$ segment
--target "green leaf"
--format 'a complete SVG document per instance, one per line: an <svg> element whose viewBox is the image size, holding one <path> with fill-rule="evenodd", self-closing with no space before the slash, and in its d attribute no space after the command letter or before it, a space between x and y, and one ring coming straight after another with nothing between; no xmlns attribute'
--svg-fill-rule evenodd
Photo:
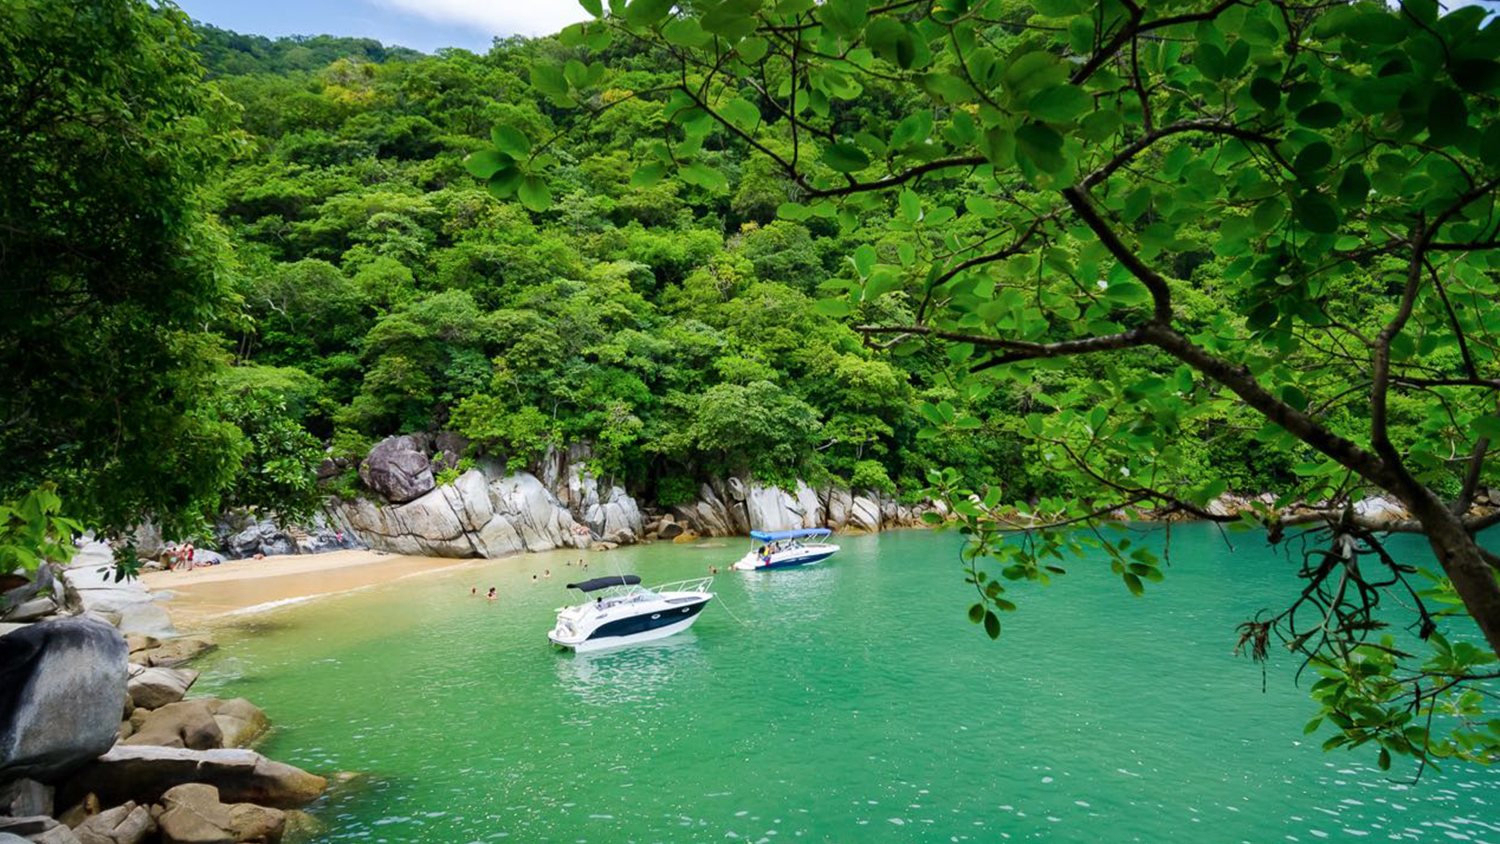
<svg viewBox="0 0 1500 844"><path fill-rule="evenodd" d="M662 27L662 36L667 42L676 46L691 48L698 48L706 46L712 41L713 36L704 31L698 20L690 17L684 18L675 18Z"/></svg>
<svg viewBox="0 0 1500 844"><path fill-rule="evenodd" d="M756 24L755 14L761 6L761 0L723 0L718 5L710 7L701 17L701 26L708 32L722 36L733 41L743 37L754 31Z"/></svg>
<svg viewBox="0 0 1500 844"><path fill-rule="evenodd" d="M1262 77L1258 77L1251 81L1250 94L1253 100L1265 110L1273 110L1280 106L1280 89L1276 82L1270 79Z"/></svg>
<svg viewBox="0 0 1500 844"><path fill-rule="evenodd" d="M1476 418L1471 426L1475 438L1486 438L1492 441L1500 441L1500 417L1492 415L1487 415Z"/></svg>
<svg viewBox="0 0 1500 844"><path fill-rule="evenodd" d="M1305 127L1315 129L1329 128L1336 125L1342 120L1343 114L1341 107L1336 103L1324 101L1310 105L1298 112L1296 116L1297 123Z"/></svg>
<svg viewBox="0 0 1500 844"><path fill-rule="evenodd" d="M1468 114L1465 99L1458 91L1445 86L1438 89L1429 102L1428 117L1429 142L1437 146L1450 146L1461 138L1468 125Z"/></svg>
<svg viewBox="0 0 1500 844"><path fill-rule="evenodd" d="M853 254L853 262L858 273L863 278L869 276L873 270L877 261L877 254L874 246L867 243L857 247Z"/></svg>
<svg viewBox="0 0 1500 844"><path fill-rule="evenodd" d="M1225 68L1225 56L1223 51L1214 44L1200 41L1196 46L1193 56L1193 64L1205 78L1216 82L1223 79Z"/></svg>
<svg viewBox="0 0 1500 844"><path fill-rule="evenodd" d="M1052 173L1060 171L1067 165L1062 153L1063 137L1045 124L1027 123L1016 130L1016 139L1018 150L1025 155L1041 170Z"/></svg>
<svg viewBox="0 0 1500 844"><path fill-rule="evenodd" d="M1338 201L1344 208L1353 208L1361 206L1368 200L1371 184L1362 167L1356 162L1345 169L1337 190Z"/></svg>
<svg viewBox="0 0 1500 844"><path fill-rule="evenodd" d="M968 212L985 219L989 219L999 216L999 210L995 203L986 197L977 194L973 194L966 197L964 201L965 207Z"/></svg>
<svg viewBox="0 0 1500 844"><path fill-rule="evenodd" d="M727 179L716 169L700 162L696 162L680 167L679 174L683 181L696 185L712 192L722 191L728 187Z"/></svg>
<svg viewBox="0 0 1500 844"><path fill-rule="evenodd" d="M602 16L603 12L603 8L601 0L579 0L580 6L594 18L598 18Z"/></svg>
<svg viewBox="0 0 1500 844"><path fill-rule="evenodd" d="M898 201L902 217L907 223L917 223L922 217L922 206L920 198L911 189L903 189Z"/></svg>
<svg viewBox="0 0 1500 844"><path fill-rule="evenodd" d="M1138 597L1144 595L1144 587L1140 578L1133 573L1127 572L1121 576L1125 584L1131 593Z"/></svg>
<svg viewBox="0 0 1500 844"><path fill-rule="evenodd" d="M1327 197L1316 193L1308 193L1298 198L1294 204L1294 215L1296 220L1311 232L1322 234L1329 234L1337 231L1339 224L1338 210Z"/></svg>
<svg viewBox="0 0 1500 844"><path fill-rule="evenodd" d="M983 622L986 634L993 640L998 639L1001 633L1001 623L997 615L992 611L986 609Z"/></svg>
<svg viewBox="0 0 1500 844"><path fill-rule="evenodd" d="M820 299L813 303L813 311L828 316L837 318L846 316L851 313L853 309L850 303L844 299Z"/></svg>
<svg viewBox="0 0 1500 844"><path fill-rule="evenodd" d="M1500 88L1500 62L1490 59L1460 59L1453 64L1451 74L1456 84L1468 93L1481 94Z"/></svg>
<svg viewBox="0 0 1500 844"><path fill-rule="evenodd" d="M1295 158L1293 164L1293 169L1299 176L1311 176L1328 165L1332 161L1334 153L1333 148L1327 143L1323 141L1318 141L1304 147Z"/></svg>
<svg viewBox="0 0 1500 844"><path fill-rule="evenodd" d="M977 624L984 620L985 608L982 603L975 603L968 609L968 617L970 622Z"/></svg>
<svg viewBox="0 0 1500 844"><path fill-rule="evenodd" d="M664 176L667 170L667 164L657 161L647 163L637 168L632 175L629 182L631 188L645 188L655 184Z"/></svg>
<svg viewBox="0 0 1500 844"><path fill-rule="evenodd" d="M1051 87L1041 91L1032 97L1027 106L1027 110L1036 118L1050 122L1066 123L1091 110L1093 106L1093 100L1084 89L1075 85L1065 84Z"/></svg>
<svg viewBox="0 0 1500 844"><path fill-rule="evenodd" d="M517 195L523 206L535 212L545 211L550 205L552 200L550 192L545 180L541 177L536 175L528 175L522 178L517 190Z"/></svg>
<svg viewBox="0 0 1500 844"><path fill-rule="evenodd" d="M747 132L751 131L759 124L761 117L759 110L750 102L741 98L730 99L720 107L720 114L733 125Z"/></svg>
<svg viewBox="0 0 1500 844"><path fill-rule="evenodd" d="M500 170L493 174L486 185L487 191L498 199L506 200L513 197L521 179L521 174L519 169L512 166Z"/></svg>
<svg viewBox="0 0 1500 844"><path fill-rule="evenodd" d="M532 66L530 73L531 84L538 91L550 97L561 97L569 95L569 88L562 70L554 65L540 63Z"/></svg>
<svg viewBox="0 0 1500 844"><path fill-rule="evenodd" d="M751 64L759 62L768 52L770 44L766 39L757 36L745 37L735 49L742 60Z"/></svg>
<svg viewBox="0 0 1500 844"><path fill-rule="evenodd" d="M866 0L826 0L821 9L821 19L825 26L836 35L849 40L858 35L864 28L867 10Z"/></svg>
<svg viewBox="0 0 1500 844"><path fill-rule="evenodd" d="M508 166L512 163L509 158L493 150L483 149L470 154L464 161L465 168L473 176L480 179L488 179L496 172Z"/></svg>
<svg viewBox="0 0 1500 844"><path fill-rule="evenodd" d="M491 139L496 148L515 158L523 158L531 153L531 143L525 134L520 130L514 127L506 125L495 125L491 131Z"/></svg>
<svg viewBox="0 0 1500 844"><path fill-rule="evenodd" d="M870 164L870 160L864 151L854 144L846 142L836 142L824 148L822 159L825 164L837 172L846 173L854 172L867 168Z"/></svg>
<svg viewBox="0 0 1500 844"><path fill-rule="evenodd" d="M646 27L654 25L667 16L675 0L631 0L625 11L625 22L632 27Z"/></svg>
<svg viewBox="0 0 1500 844"><path fill-rule="evenodd" d="M1088 7L1088 0L1034 0L1031 4L1039 14L1051 17L1061 17L1076 14Z"/></svg>

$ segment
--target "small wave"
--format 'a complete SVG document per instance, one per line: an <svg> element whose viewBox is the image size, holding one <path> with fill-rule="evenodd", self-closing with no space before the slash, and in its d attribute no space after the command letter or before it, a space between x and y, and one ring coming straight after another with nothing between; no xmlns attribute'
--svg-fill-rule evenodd
<svg viewBox="0 0 1500 844"><path fill-rule="evenodd" d="M236 609L222 614L228 616L236 616L264 612L287 606L310 601L323 596L319 595L293 597L276 600Z"/></svg>

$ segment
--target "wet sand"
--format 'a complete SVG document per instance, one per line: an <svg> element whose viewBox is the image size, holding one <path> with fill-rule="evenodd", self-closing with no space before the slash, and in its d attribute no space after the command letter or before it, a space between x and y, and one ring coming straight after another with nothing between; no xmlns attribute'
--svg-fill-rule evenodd
<svg viewBox="0 0 1500 844"><path fill-rule="evenodd" d="M408 577L490 562L486 560L467 560L396 555L364 550L307 555L285 555L256 560L229 561L219 565L187 571L148 572L141 579L152 591L172 593L165 604L179 627L230 620L241 614L313 598L342 593Z"/></svg>

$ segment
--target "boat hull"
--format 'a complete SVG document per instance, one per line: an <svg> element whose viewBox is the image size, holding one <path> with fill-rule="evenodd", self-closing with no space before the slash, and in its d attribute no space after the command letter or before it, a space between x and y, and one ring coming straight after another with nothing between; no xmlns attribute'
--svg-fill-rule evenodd
<svg viewBox="0 0 1500 844"><path fill-rule="evenodd" d="M709 597L695 603L684 606L675 606L607 622L596 627L584 636L568 637L560 635L556 629L548 633L549 640L556 645L579 652L585 652L625 646L668 637L685 631L695 624L704 609L713 598Z"/></svg>
<svg viewBox="0 0 1500 844"><path fill-rule="evenodd" d="M817 563L827 559L839 550L837 546L825 546L806 554L779 559L774 558L768 563L763 563L760 557L753 552L735 563L730 567L740 571L768 571L803 567Z"/></svg>

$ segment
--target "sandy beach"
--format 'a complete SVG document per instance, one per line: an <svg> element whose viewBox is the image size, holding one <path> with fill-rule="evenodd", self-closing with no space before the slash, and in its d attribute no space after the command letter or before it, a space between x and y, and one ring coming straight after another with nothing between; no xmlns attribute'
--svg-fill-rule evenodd
<svg viewBox="0 0 1500 844"><path fill-rule="evenodd" d="M285 555L256 560L238 560L189 571L162 571L143 574L142 582L153 591L171 593L166 604L179 628L229 619L237 613L296 600L333 595L406 577L488 562L483 560L405 556L366 550L352 550L310 555Z"/></svg>

